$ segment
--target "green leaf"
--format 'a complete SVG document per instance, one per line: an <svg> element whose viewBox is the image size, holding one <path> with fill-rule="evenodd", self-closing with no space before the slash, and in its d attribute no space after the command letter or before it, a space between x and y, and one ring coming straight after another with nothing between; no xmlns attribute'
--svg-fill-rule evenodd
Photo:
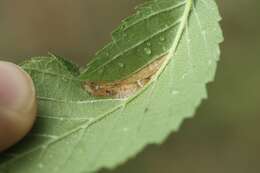
<svg viewBox="0 0 260 173"><path fill-rule="evenodd" d="M83 173L95 172L104 167L113 168L134 156L149 144L160 144L172 131L177 131L184 119L192 116L202 100L207 97L206 84L213 80L220 52L219 44L223 39L219 23L220 17L214 0L149 0L143 5L139 7L135 15L125 20L121 26L113 33L112 42L96 55L83 72L79 72L78 68L70 62L52 55L45 57L34 58L23 63L22 67L32 76L36 87L39 106L38 119L34 128L26 139L8 151L0 154L0 173L8 173L72 173ZM166 58L164 62L160 67L158 71L147 84L129 97L120 98L96 97L84 90L83 81L98 81L111 82L129 78L141 69L162 56L163 54Z"/></svg>

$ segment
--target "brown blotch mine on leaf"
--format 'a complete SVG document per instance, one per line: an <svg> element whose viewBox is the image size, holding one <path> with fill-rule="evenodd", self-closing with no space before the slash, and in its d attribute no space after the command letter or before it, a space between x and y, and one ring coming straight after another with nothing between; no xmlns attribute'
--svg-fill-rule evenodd
<svg viewBox="0 0 260 173"><path fill-rule="evenodd" d="M145 67L126 79L113 82L95 81L96 82L89 81L85 81L84 84L84 89L90 93L92 95L98 97L103 97L122 98L126 98L132 95L151 81L153 77L158 71L164 62L166 58L166 54Z"/></svg>

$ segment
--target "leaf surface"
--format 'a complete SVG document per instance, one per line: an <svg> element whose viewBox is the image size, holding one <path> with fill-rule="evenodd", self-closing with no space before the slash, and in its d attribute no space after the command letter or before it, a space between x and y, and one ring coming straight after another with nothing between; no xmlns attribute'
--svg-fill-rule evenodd
<svg viewBox="0 0 260 173"><path fill-rule="evenodd" d="M184 119L192 116L203 98L207 98L206 84L213 80L219 55L219 44L223 39L219 23L220 17L214 0L149 0L138 8L135 15L124 20L122 25L112 33L112 42L98 53L82 72L73 64L61 58L51 55L47 57L34 58L23 63L22 67L32 76L36 86L39 106L38 119L34 128L27 138L7 152L0 155L0 173L60 173L86 173L95 172L104 167L112 168L132 157L149 144L160 144L172 131L177 131ZM82 86L84 81L103 81L107 82L125 80L162 56L166 56L166 60L160 67L158 71L148 84L127 98L101 98L93 96L84 90Z"/></svg>

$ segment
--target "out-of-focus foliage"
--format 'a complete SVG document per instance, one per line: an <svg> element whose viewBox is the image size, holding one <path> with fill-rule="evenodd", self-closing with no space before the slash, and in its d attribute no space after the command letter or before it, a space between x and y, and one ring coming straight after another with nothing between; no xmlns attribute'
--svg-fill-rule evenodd
<svg viewBox="0 0 260 173"><path fill-rule="evenodd" d="M191 172L200 173L217 173L221 172L238 173L258 173L260 169L260 153L259 149L260 143L259 131L260 97L259 91L260 85L259 75L260 71L260 46L260 24L258 20L260 16L260 2L256 0L219 0L223 19L222 24L226 41L222 45L222 56L215 83L209 85L209 100L205 101L198 111L195 119L186 121L180 132L169 137L168 141L162 147L152 146L128 163L113 171L100 171L104 173L136 173L170 173L174 172L183 173ZM66 57L74 58L77 62L83 63L109 40L109 34L118 24L121 19L131 13L133 6L141 1L127 0L76 0L72 1L66 0L47 1L33 0L0 0L0 57L7 57L2 59L16 61L26 57L37 55L44 55L48 51L54 52ZM10 57L17 57L20 59L14 59Z"/></svg>

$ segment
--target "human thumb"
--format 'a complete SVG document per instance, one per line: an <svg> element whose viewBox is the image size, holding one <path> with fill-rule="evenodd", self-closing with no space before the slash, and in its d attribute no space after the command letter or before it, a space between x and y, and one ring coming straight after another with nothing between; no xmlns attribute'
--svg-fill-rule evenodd
<svg viewBox="0 0 260 173"><path fill-rule="evenodd" d="M16 65L8 62L0 61L0 152L8 148L23 138L30 130L35 120L36 114L36 106L35 91L33 83L29 75Z"/></svg>

